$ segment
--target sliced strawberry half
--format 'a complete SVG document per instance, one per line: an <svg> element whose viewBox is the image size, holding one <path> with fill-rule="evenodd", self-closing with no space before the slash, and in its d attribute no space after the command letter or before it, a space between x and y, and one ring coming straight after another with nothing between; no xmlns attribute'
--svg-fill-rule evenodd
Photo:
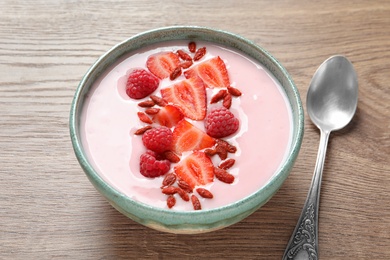
<svg viewBox="0 0 390 260"><path fill-rule="evenodd" d="M211 137L204 132L200 129L195 126L184 119L178 123L173 131L173 139L172 143L173 145L173 149L177 154L181 154L186 151L200 150L214 146L216 142L214 138Z"/></svg>
<svg viewBox="0 0 390 260"><path fill-rule="evenodd" d="M203 120L206 115L206 93L205 86L202 81L198 76L193 78L187 79L179 82L161 90L161 94L163 99L168 102L177 106L181 109L184 115L189 118L195 120Z"/></svg>
<svg viewBox="0 0 390 260"><path fill-rule="evenodd" d="M226 88L230 86L230 82L228 72L225 64L223 60L218 56L191 67L192 68L184 72L185 78L192 78L197 76L201 78L204 82L207 87L212 88Z"/></svg>
<svg viewBox="0 0 390 260"><path fill-rule="evenodd" d="M198 151L194 151L194 152L185 158L177 164L174 168L174 170L179 179L185 181L192 189L196 186L203 185L213 182L214 176L214 167L212 162L210 158L202 152Z"/></svg>
<svg viewBox="0 0 390 260"><path fill-rule="evenodd" d="M163 126L170 128L174 126L181 120L185 117L184 116L180 109L178 107L171 105L167 105L165 106L160 108L160 109L157 114L155 114L152 118L153 122L157 123Z"/></svg>
<svg viewBox="0 0 390 260"><path fill-rule="evenodd" d="M169 77L172 72L180 65L180 61L178 55L172 52L162 52L149 56L149 57L146 63L146 65L150 72L159 78L162 79Z"/></svg>

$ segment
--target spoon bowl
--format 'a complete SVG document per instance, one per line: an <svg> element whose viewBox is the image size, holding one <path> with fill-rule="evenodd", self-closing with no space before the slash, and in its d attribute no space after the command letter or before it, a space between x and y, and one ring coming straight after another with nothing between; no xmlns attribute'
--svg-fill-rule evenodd
<svg viewBox="0 0 390 260"><path fill-rule="evenodd" d="M284 254L283 260L292 259L300 260L309 259L318 259L318 220L320 189L323 169L329 136L332 131L341 129L347 125L351 120L356 110L358 98L358 83L356 73L350 61L342 56L333 56L323 62L317 70L311 81L307 96L307 111L312 121L320 130L320 141L317 159L312 182L303 208L297 224L291 237Z"/></svg>
<svg viewBox="0 0 390 260"><path fill-rule="evenodd" d="M350 121L355 113L357 105L358 89L357 75L350 61L342 56L333 56L328 59L319 67L311 81L307 96L307 111L312 121L318 128L329 131L339 130L347 125ZM331 77L327 75L332 75Z"/></svg>

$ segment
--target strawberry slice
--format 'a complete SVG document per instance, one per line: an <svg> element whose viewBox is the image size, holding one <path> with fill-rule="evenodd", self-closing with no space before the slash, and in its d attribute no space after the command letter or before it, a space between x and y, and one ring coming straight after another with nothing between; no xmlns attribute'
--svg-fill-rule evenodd
<svg viewBox="0 0 390 260"><path fill-rule="evenodd" d="M175 106L171 105L167 105L165 106L160 108L160 109L157 114L156 114L152 117L152 121L166 127L170 128L176 125L178 122L184 118L184 116L180 109Z"/></svg>
<svg viewBox="0 0 390 260"><path fill-rule="evenodd" d="M206 93L205 86L202 81L198 76L193 78L187 79L179 82L161 90L161 95L164 100L177 106L181 109L184 115L189 118L195 120L203 120L206 115Z"/></svg>
<svg viewBox="0 0 390 260"><path fill-rule="evenodd" d="M203 185L213 182L214 176L214 169L213 164L210 158L202 152L198 151L194 151L194 152L185 158L177 164L174 168L174 170L179 179L186 182L192 189L196 186Z"/></svg>
<svg viewBox="0 0 390 260"><path fill-rule="evenodd" d="M226 88L230 86L230 82L228 72L225 64L223 60L218 56L201 63L184 72L185 78L192 78L197 76L201 78L204 82L207 87L212 88Z"/></svg>
<svg viewBox="0 0 390 260"><path fill-rule="evenodd" d="M173 145L173 149L177 154L181 154L186 151L200 150L214 146L216 142L214 138L211 137L204 132L200 129L196 127L184 119L178 123L173 131L173 139L172 143Z"/></svg>
<svg viewBox="0 0 390 260"><path fill-rule="evenodd" d="M172 52L162 52L149 56L148 61L147 59L146 65L150 72L159 78L162 79L169 77L172 72L180 65L180 61L178 55Z"/></svg>

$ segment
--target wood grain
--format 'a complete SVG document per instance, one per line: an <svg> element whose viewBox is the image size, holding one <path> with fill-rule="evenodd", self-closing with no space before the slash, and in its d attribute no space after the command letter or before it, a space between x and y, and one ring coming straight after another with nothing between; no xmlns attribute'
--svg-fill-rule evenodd
<svg viewBox="0 0 390 260"><path fill-rule="evenodd" d="M79 166L73 152L69 136L68 123L70 105L78 83L91 64L113 45L137 33L157 27L173 25L199 25L222 29L244 36L267 49L287 68L299 89L304 104L309 82L313 74L322 61L334 54L344 54L353 62L359 78L359 102L356 116L347 128L331 135L324 173L321 197L319 242L321 259L390 259L390 83L390 2L386 0L360 1L307 1L278 0L274 1L180 1L176 0L156 1L98 1L48 0L16 1L2 0L0 6L0 259L281 259L285 247L298 218L312 177L320 135L306 116L304 139L299 157L291 174L281 189L265 206L243 221L226 229L202 235L177 235L161 233L144 227L126 218L111 207L93 188Z"/></svg>

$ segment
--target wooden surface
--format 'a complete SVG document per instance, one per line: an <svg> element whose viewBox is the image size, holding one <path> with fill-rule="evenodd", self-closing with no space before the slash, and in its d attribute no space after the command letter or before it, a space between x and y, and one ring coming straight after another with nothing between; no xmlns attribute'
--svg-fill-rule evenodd
<svg viewBox="0 0 390 260"><path fill-rule="evenodd" d="M331 135L323 178L320 209L319 259L390 259L390 22L390 4L389 0L363 1L295 1L291 0L261 1L180 1L176 0L154 1L111 1L34 0L30 1L2 0L0 6L0 259L280 259L298 218L311 181L319 140L319 133L306 115L305 134L300 154L291 174L281 189L266 205L243 221L223 230L201 235L177 235L162 233L144 227L125 217L112 208L90 183L78 164L72 149L68 128L69 109L77 85L92 63L113 45L145 30L172 25L200 25L226 30L243 36L266 48L287 68L299 89L304 105L309 82L317 67L328 57L335 54L344 54L353 62L359 78L359 102L356 116L347 128Z"/></svg>

